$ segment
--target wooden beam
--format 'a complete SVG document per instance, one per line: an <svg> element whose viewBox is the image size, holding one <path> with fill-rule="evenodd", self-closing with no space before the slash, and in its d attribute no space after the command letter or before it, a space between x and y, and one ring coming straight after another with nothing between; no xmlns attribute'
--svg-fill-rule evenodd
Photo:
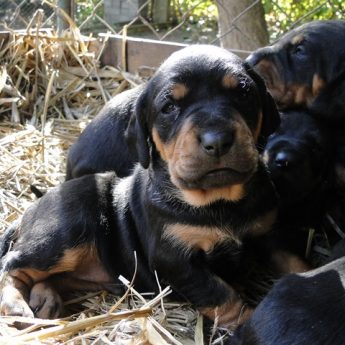
<svg viewBox="0 0 345 345"><path fill-rule="evenodd" d="M127 71L131 73L136 73L145 70L156 69L170 54L187 46L186 44L171 42L137 38L130 37L126 37L125 47L126 51L124 55L123 48L123 36L119 35L110 35L108 42L102 56L101 60L104 65L111 65L123 69L124 66L127 66ZM99 36L102 40L107 36L104 34L100 34ZM126 64L124 64L123 57L126 56Z"/></svg>

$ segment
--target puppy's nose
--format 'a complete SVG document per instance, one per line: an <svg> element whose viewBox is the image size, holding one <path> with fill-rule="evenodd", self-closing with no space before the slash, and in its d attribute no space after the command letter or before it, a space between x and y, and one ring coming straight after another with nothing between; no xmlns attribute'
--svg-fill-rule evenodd
<svg viewBox="0 0 345 345"><path fill-rule="evenodd" d="M227 131L206 131L200 135L200 141L203 149L208 155L218 157L225 155L229 150L233 143L233 136L231 132Z"/></svg>
<svg viewBox="0 0 345 345"><path fill-rule="evenodd" d="M287 152L282 151L277 153L274 159L274 163L276 167L283 169L288 168L291 164L291 162L292 160L290 156Z"/></svg>

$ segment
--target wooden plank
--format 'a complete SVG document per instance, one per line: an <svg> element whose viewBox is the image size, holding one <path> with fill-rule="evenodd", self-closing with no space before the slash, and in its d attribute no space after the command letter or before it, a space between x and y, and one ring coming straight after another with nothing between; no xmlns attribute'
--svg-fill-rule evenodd
<svg viewBox="0 0 345 345"><path fill-rule="evenodd" d="M108 43L103 53L101 60L104 65L111 65L123 69L127 63L126 71L133 73L141 72L146 70L155 69L170 55L174 52L188 46L185 44L171 42L129 37L126 38L126 55L123 51L123 36L119 35L110 35ZM100 38L104 40L105 34L99 34ZM122 57L126 56L126 62L125 64Z"/></svg>

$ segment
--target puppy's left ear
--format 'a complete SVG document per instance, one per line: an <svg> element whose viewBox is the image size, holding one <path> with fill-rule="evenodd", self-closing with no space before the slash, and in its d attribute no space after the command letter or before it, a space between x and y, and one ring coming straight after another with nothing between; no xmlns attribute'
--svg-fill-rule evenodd
<svg viewBox="0 0 345 345"><path fill-rule="evenodd" d="M130 119L135 126L136 147L139 161L142 166L146 169L148 168L150 161L150 149L149 142L150 138L148 126L148 93L145 89L140 95L136 102L135 109L135 122L134 119Z"/></svg>
<svg viewBox="0 0 345 345"><path fill-rule="evenodd" d="M265 139L277 129L280 123L280 116L274 101L272 97L268 91L265 84L263 80L252 68L249 64L245 63L245 67L248 74L253 79L257 86L258 91L261 99L263 116L261 129L260 133L261 139Z"/></svg>

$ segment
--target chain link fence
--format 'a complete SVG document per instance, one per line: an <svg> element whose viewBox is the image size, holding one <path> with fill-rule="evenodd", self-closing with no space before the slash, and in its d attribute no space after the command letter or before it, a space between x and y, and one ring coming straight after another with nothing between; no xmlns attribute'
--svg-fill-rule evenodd
<svg viewBox="0 0 345 345"><path fill-rule="evenodd" d="M311 0L307 1L269 0L248 1L248 6L227 23L228 27L219 35L217 19L217 10L220 0L189 1L173 0L82 0L55 0L51 1L33 0L0 0L0 30L26 29L38 8L44 10L44 21L42 27L56 28L58 24L58 14L57 7L67 3L74 9L72 17L83 34L106 32L122 34L125 30L126 34L134 36L187 43L206 43L219 44L223 37L240 31L240 22L246 20L246 16L255 10L260 1L265 11L265 19L270 41L274 41L286 31L302 23L322 17L324 19L345 18L345 6L343 0L336 0L319 2ZM248 35L243 32L243 38L249 40Z"/></svg>

